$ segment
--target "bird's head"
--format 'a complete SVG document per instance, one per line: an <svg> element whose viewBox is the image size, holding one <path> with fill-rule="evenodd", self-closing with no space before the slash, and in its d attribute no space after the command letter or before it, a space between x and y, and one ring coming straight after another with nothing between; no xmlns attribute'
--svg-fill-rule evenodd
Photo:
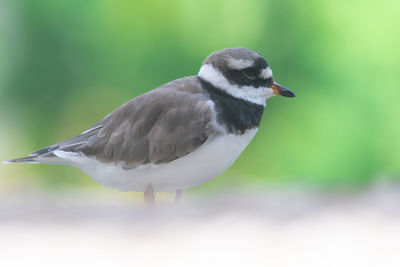
<svg viewBox="0 0 400 267"><path fill-rule="evenodd" d="M281 95L287 97L294 97L295 95L292 91L280 85L274 81L271 69L265 59L260 55L246 48L228 48L222 50L216 51L206 58L201 67L198 76L204 80L210 83L217 88L226 92L234 97L265 106L265 100L275 95Z"/></svg>

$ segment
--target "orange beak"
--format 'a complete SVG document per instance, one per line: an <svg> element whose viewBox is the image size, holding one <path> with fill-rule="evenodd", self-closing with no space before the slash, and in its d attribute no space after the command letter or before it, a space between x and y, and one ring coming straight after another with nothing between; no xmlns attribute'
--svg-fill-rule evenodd
<svg viewBox="0 0 400 267"><path fill-rule="evenodd" d="M277 83L274 83L270 88L272 89L275 94L275 95L279 95L287 97L295 97L295 96L294 92L289 89L282 86Z"/></svg>

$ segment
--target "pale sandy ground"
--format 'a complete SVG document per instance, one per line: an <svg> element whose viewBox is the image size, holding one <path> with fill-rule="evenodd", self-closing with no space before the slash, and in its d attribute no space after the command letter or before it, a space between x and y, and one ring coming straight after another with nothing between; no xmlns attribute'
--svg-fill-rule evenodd
<svg viewBox="0 0 400 267"><path fill-rule="evenodd" d="M360 192L323 192L314 190L286 189L255 190L243 192L239 189L228 192L218 192L207 198L197 194L187 194L181 206L162 204L150 210L137 203L132 203L125 197L118 197L114 193L107 195L88 192L46 195L37 192L4 194L0 198L0 266L285 266L400 266L400 186L391 184L379 184Z"/></svg>

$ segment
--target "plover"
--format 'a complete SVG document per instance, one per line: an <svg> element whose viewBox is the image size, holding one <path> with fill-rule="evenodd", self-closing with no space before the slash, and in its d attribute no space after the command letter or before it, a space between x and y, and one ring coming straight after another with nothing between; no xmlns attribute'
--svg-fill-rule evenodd
<svg viewBox="0 0 400 267"><path fill-rule="evenodd" d="M276 95L295 97L293 92L275 82L270 67L262 56L246 48L229 48L212 53L203 63L198 74L171 81L142 95L136 97L119 107L79 135L31 153L28 157L11 160L5 163L33 163L66 164L80 169L96 181L106 186L123 191L134 191L143 192L146 203L153 204L156 192L176 192L175 200L179 200L184 190L205 182L219 175L231 166L256 134L265 108L267 99Z"/></svg>

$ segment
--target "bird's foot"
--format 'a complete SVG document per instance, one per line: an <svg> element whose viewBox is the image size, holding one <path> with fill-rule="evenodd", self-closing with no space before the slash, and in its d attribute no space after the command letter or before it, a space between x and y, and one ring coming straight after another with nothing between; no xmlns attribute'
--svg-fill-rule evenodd
<svg viewBox="0 0 400 267"><path fill-rule="evenodd" d="M150 183L149 186L148 184L144 193L144 199L147 206L153 206L155 203L155 197L156 193L155 193L152 185Z"/></svg>
<svg viewBox="0 0 400 267"><path fill-rule="evenodd" d="M176 204L180 203L183 195L184 190L176 190L175 198L175 202Z"/></svg>

